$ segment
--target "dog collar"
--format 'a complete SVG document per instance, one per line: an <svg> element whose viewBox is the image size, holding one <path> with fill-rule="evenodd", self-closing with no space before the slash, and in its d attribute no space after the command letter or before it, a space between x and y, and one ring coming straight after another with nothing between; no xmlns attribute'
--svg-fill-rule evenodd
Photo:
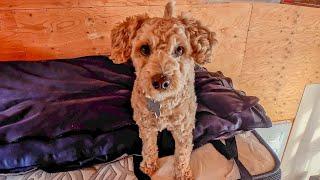
<svg viewBox="0 0 320 180"><path fill-rule="evenodd" d="M160 103L157 101L151 100L153 99L146 98L147 102L147 107L149 111L154 112L156 118L158 118L160 115Z"/></svg>

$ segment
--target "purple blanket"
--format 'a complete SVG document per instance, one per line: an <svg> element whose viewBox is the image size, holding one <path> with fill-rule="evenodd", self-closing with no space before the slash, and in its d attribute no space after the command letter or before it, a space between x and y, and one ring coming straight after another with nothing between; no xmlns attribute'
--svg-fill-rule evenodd
<svg viewBox="0 0 320 180"><path fill-rule="evenodd" d="M15 172L37 167L43 168L57 166L80 166L88 162L99 159L99 157L107 155L109 161L125 153L139 153L141 146L137 128L132 119L132 111L130 103L130 98L134 80L134 70L131 64L115 65L107 57L99 56L93 57L85 57L69 60L61 60L41 62L14 62L0 63L0 172ZM245 96L243 92L234 90L230 79L225 77L220 73L211 73L202 68L196 67L196 91L198 99L198 106L196 118L196 128L194 132L194 139L195 147L199 147L210 140L224 138L231 136L238 132L259 128L271 127L271 122L258 102L258 98L250 96Z"/></svg>

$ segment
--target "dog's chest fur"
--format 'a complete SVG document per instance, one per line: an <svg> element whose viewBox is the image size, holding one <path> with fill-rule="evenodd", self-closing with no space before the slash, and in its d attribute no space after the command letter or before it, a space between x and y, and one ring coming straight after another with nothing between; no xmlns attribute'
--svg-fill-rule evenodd
<svg viewBox="0 0 320 180"><path fill-rule="evenodd" d="M134 111L134 119L138 125L148 128L154 128L158 131L165 129L171 130L178 126L181 128L193 128L194 123L195 119L196 103L196 98L194 90L194 80L188 82L183 89L175 96L167 99L163 101L157 102L160 106L159 113L160 111L160 116L156 116L156 109L152 110L150 107L149 100L135 87L133 90L132 98L131 100Z"/></svg>

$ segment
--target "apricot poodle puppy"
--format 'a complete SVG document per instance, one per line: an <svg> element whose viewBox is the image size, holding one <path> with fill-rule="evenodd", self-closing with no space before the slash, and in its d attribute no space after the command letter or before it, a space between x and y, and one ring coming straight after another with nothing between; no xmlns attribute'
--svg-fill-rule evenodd
<svg viewBox="0 0 320 180"><path fill-rule="evenodd" d="M175 141L175 179L192 179L192 174L189 163L191 154L193 147L193 130L195 126L195 116L197 107L194 84L195 74L194 70L195 64L204 64L210 61L213 47L216 41L214 33L204 26L198 21L183 14L174 18L174 2L169 2L165 7L164 17L150 17L146 14L129 17L123 22L113 28L111 35L111 59L116 63L124 63L131 59L136 72L136 77L132 94L131 101L134 112L133 118L139 127L139 134L143 144L142 154L143 160L140 165L141 170L150 176L157 170L158 166L157 162L158 158L157 136L159 131L167 129L171 132Z"/></svg>

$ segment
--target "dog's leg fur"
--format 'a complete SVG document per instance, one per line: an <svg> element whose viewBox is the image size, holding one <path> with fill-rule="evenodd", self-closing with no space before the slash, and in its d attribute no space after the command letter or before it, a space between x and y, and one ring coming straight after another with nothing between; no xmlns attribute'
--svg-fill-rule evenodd
<svg viewBox="0 0 320 180"><path fill-rule="evenodd" d="M172 132L175 142L175 155L174 153L175 159L175 178L178 180L191 180L192 178L192 172L190 168L190 158L193 147L193 142L192 128L187 128L183 130L182 130L178 128Z"/></svg>
<svg viewBox="0 0 320 180"><path fill-rule="evenodd" d="M143 143L142 152L143 160L140 165L141 170L146 174L150 176L158 169L158 162L157 164L158 156L157 137L158 131L155 129L148 129L140 126L139 133Z"/></svg>

